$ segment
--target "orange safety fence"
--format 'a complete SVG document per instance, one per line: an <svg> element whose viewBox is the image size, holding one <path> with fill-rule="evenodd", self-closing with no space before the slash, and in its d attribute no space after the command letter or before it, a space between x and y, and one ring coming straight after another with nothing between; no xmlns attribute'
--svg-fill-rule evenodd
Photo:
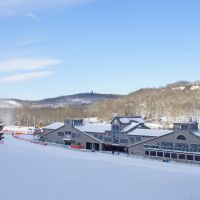
<svg viewBox="0 0 200 200"><path fill-rule="evenodd" d="M85 146L83 145L71 145L71 148L74 149L85 149Z"/></svg>

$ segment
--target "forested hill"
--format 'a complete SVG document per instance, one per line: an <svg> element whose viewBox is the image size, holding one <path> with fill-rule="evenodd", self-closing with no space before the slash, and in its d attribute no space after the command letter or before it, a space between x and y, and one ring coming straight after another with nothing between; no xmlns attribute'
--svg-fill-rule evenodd
<svg viewBox="0 0 200 200"><path fill-rule="evenodd" d="M6 118L11 122L20 125L32 125L41 122L45 125L54 121L63 121L64 118L71 117L78 117L82 118L97 117L100 119L110 121L115 114L124 115L140 115L144 117L149 121L160 123L166 125L176 121L186 121L191 117L200 121L200 82L191 83L184 81L171 84L164 87L156 88L150 88L142 89L124 96L114 95L102 95L90 93L86 94L73 95L72 99L64 97L43 100L36 102L23 102L23 107L21 102L17 101L17 104L10 99L11 103L16 107L10 111L10 108L6 108L7 110L2 111L3 116L0 116L3 120Z"/></svg>
<svg viewBox="0 0 200 200"><path fill-rule="evenodd" d="M113 100L98 103L91 105L91 109L97 111L97 115L101 118L111 116L113 112L122 115L139 115L146 116L148 120L159 121L186 121L190 117L200 120L200 82L191 83L186 81L182 81L172 84L170 84L164 87L157 88L153 88L141 89L126 96Z"/></svg>

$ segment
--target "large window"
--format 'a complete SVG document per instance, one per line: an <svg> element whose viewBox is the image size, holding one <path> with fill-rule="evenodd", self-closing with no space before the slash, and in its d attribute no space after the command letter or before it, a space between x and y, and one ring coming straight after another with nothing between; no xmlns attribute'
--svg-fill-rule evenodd
<svg viewBox="0 0 200 200"><path fill-rule="evenodd" d="M76 136L77 138L81 138L81 134L79 133L77 133Z"/></svg>
<svg viewBox="0 0 200 200"><path fill-rule="evenodd" d="M200 152L200 145L198 144L192 144L190 145L191 151L196 152Z"/></svg>
<svg viewBox="0 0 200 200"><path fill-rule="evenodd" d="M164 149L172 149L173 147L173 142L161 142L161 147Z"/></svg>
<svg viewBox="0 0 200 200"><path fill-rule="evenodd" d="M112 141L111 137L105 137L104 140L106 142L112 142Z"/></svg>
<svg viewBox="0 0 200 200"><path fill-rule="evenodd" d="M66 135L71 135L71 132L70 131L66 131L65 134Z"/></svg>
<svg viewBox="0 0 200 200"><path fill-rule="evenodd" d="M176 143L175 145L176 149L182 151L186 151L188 148L188 144L182 143Z"/></svg>
<svg viewBox="0 0 200 200"><path fill-rule="evenodd" d="M179 135L177 138L177 140L186 140L186 137L182 135Z"/></svg>
<svg viewBox="0 0 200 200"><path fill-rule="evenodd" d="M76 138L76 134L74 133L72 133L72 138Z"/></svg>
<svg viewBox="0 0 200 200"><path fill-rule="evenodd" d="M200 144L191 144L190 147L193 148L200 148Z"/></svg>
<svg viewBox="0 0 200 200"><path fill-rule="evenodd" d="M186 124L182 124L181 126L181 130L189 130L189 126Z"/></svg>
<svg viewBox="0 0 200 200"><path fill-rule="evenodd" d="M179 154L179 159L184 160L186 159L186 155L184 154Z"/></svg>
<svg viewBox="0 0 200 200"><path fill-rule="evenodd" d="M173 159L177 159L178 157L177 153L171 153L171 158Z"/></svg>
<svg viewBox="0 0 200 200"><path fill-rule="evenodd" d="M136 141L139 142L141 141L141 136L136 136Z"/></svg>
<svg viewBox="0 0 200 200"><path fill-rule="evenodd" d="M200 156L195 156L195 161L200 161Z"/></svg>
<svg viewBox="0 0 200 200"><path fill-rule="evenodd" d="M187 160L193 161L193 155L187 155Z"/></svg>
<svg viewBox="0 0 200 200"><path fill-rule="evenodd" d="M163 157L163 152L159 152L158 150L157 155L159 157Z"/></svg>
<svg viewBox="0 0 200 200"><path fill-rule="evenodd" d="M198 125L196 124L192 124L191 126L191 130L198 130Z"/></svg>
<svg viewBox="0 0 200 200"><path fill-rule="evenodd" d="M115 131L119 131L120 129L119 125L112 125L112 130Z"/></svg>
<svg viewBox="0 0 200 200"><path fill-rule="evenodd" d="M128 139L120 139L120 143L128 144L126 143L128 143Z"/></svg>
<svg viewBox="0 0 200 200"><path fill-rule="evenodd" d="M164 157L169 158L170 158L170 153L169 152L165 152L164 155Z"/></svg>
<svg viewBox="0 0 200 200"><path fill-rule="evenodd" d="M152 156L156 156L156 151L150 151L150 155Z"/></svg>
<svg viewBox="0 0 200 200"><path fill-rule="evenodd" d="M58 136L60 137L64 137L64 132L58 132Z"/></svg>
<svg viewBox="0 0 200 200"><path fill-rule="evenodd" d="M145 155L150 155L149 151L147 149L145 152Z"/></svg>
<svg viewBox="0 0 200 200"><path fill-rule="evenodd" d="M99 139L102 140L103 140L103 135L100 135L99 133Z"/></svg>

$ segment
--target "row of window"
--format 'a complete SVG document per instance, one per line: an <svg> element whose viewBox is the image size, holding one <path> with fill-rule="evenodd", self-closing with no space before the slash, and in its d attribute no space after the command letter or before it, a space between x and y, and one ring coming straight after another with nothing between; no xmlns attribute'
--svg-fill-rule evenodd
<svg viewBox="0 0 200 200"><path fill-rule="evenodd" d="M161 148L159 143L151 144L145 144L144 146L145 148L160 149L172 150L183 151L198 152L200 152L200 145L198 144L190 144L190 146L189 148L189 144L181 143L175 143L175 148L173 142L161 142Z"/></svg>
<svg viewBox="0 0 200 200"><path fill-rule="evenodd" d="M195 161L200 161L200 156L196 155L184 154L174 153L159 151L150 151L146 150L145 153L146 156L158 157L165 158L178 159L182 160Z"/></svg>
<svg viewBox="0 0 200 200"><path fill-rule="evenodd" d="M58 132L58 136L61 137L65 137L69 136L67 137L77 138L81 138L81 134L79 133L72 133L68 131L64 132ZM104 136L102 134L94 133L91 135L98 139L103 141L104 140L106 142L110 142L111 144L112 140L112 137L105 137L104 139ZM131 137L129 138L130 142L131 143L140 142L141 140L141 136L134 136L136 137ZM123 137L120 138L120 143L124 144L128 144L128 139L126 139Z"/></svg>
<svg viewBox="0 0 200 200"><path fill-rule="evenodd" d="M198 124L196 123L194 124L175 124L174 129L177 130L181 130L185 131L190 130L198 130Z"/></svg>
<svg viewBox="0 0 200 200"><path fill-rule="evenodd" d="M120 139L120 143L127 144L128 144L128 139Z"/></svg>
<svg viewBox="0 0 200 200"><path fill-rule="evenodd" d="M71 135L71 132L67 131L65 132L58 132L58 136L60 137L69 136Z"/></svg>
<svg viewBox="0 0 200 200"><path fill-rule="evenodd" d="M101 140L103 140L103 135L101 134L94 133L93 136L98 139Z"/></svg>
<svg viewBox="0 0 200 200"><path fill-rule="evenodd" d="M79 133L72 133L72 138L79 138L77 139L81 138L81 134Z"/></svg>

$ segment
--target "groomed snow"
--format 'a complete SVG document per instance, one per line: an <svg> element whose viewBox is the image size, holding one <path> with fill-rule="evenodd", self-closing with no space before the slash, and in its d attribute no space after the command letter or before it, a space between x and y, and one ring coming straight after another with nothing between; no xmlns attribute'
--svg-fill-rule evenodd
<svg viewBox="0 0 200 200"><path fill-rule="evenodd" d="M200 168L197 166L193 166L181 164L166 163L129 157L100 153L82 152L51 146L42 146L14 139L6 135L5 144L0 145L1 159L0 169L1 173L0 178L0 199L5 200L96 200L159 200L192 200L200 200L199 182L200 178Z"/></svg>

